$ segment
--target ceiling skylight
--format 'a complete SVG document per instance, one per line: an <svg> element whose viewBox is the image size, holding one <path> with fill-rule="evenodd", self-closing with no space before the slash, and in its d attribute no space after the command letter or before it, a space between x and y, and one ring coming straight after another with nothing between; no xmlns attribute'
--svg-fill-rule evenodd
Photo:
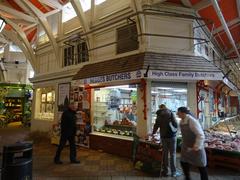
<svg viewBox="0 0 240 180"><path fill-rule="evenodd" d="M72 4L70 2L65 5L64 6L62 10L62 22L64 22L68 21L73 18L77 16L77 15L73 7L72 8Z"/></svg>

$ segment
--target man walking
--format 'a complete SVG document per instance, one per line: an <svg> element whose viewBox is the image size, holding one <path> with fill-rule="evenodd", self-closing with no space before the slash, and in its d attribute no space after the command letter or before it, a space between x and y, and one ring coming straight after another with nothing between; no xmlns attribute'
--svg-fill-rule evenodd
<svg viewBox="0 0 240 180"><path fill-rule="evenodd" d="M153 131L153 135L154 135L160 127L160 132L161 140L163 147L163 156L162 161L163 159L162 166L162 172L160 172L162 176L168 176L168 155L170 152L170 163L171 173L172 177L176 177L180 176L180 174L176 169L176 137L177 129L178 125L175 117L171 111L163 104L161 104L158 111L156 112L157 116Z"/></svg>
<svg viewBox="0 0 240 180"><path fill-rule="evenodd" d="M57 164L61 164L63 163L60 159L61 152L63 149L67 141L69 142L70 148L70 159L71 163L79 163L81 162L76 159L76 147L75 143L76 125L76 113L77 107L73 104L75 103L71 103L66 111L63 112L61 119L61 134L59 146L58 146L54 160L54 163Z"/></svg>

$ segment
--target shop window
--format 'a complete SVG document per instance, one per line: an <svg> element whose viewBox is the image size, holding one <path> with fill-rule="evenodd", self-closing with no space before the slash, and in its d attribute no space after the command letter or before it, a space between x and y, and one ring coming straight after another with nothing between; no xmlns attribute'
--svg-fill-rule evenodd
<svg viewBox="0 0 240 180"><path fill-rule="evenodd" d="M128 25L117 29L117 54L123 53L131 51L136 50L139 48L138 35L136 23L133 23Z"/></svg>
<svg viewBox="0 0 240 180"><path fill-rule="evenodd" d="M86 42L81 42L77 44L72 42L67 42L68 48L67 46L64 50L64 64L62 65L67 66L76 65L81 63L86 62L89 60L88 50Z"/></svg>
<svg viewBox="0 0 240 180"><path fill-rule="evenodd" d="M64 50L64 66L69 66L74 64L74 46L68 46L70 47L66 47Z"/></svg>
<svg viewBox="0 0 240 180"><path fill-rule="evenodd" d="M89 59L88 50L86 42L81 42L83 43L79 43L77 46L77 64L88 61Z"/></svg>
<svg viewBox="0 0 240 180"><path fill-rule="evenodd" d="M136 129L137 121L137 88L131 86L125 85L127 86L116 86L97 89L94 90L94 120L93 125L95 131L105 133L128 136L132 136Z"/></svg>
<svg viewBox="0 0 240 180"><path fill-rule="evenodd" d="M177 109L182 106L187 106L187 88L183 86L184 87L164 86L159 85L155 85L151 87L152 105L152 128L154 124L156 119L156 112L159 108L159 105L164 104L168 107L167 108L171 110L176 116Z"/></svg>
<svg viewBox="0 0 240 180"><path fill-rule="evenodd" d="M35 104L36 109L35 114L35 118L39 119L48 120L53 120L54 116L55 97L55 93L54 89L49 87L50 88L38 88L36 92L36 106Z"/></svg>

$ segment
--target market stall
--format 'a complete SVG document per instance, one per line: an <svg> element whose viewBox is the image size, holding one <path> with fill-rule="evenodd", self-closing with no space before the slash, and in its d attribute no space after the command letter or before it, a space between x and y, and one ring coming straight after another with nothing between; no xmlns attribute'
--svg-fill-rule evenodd
<svg viewBox="0 0 240 180"><path fill-rule="evenodd" d="M206 136L205 146L206 148L208 160L208 165L211 167L221 166L224 167L240 170L240 116L236 116L231 118L227 118L221 121L211 128L205 132Z"/></svg>
<svg viewBox="0 0 240 180"><path fill-rule="evenodd" d="M0 102L1 110L0 115L1 113L1 118L0 127L8 126L7 125L8 123L15 122L21 122L23 126L30 126L31 107L32 97L32 88L30 85L20 84L0 84Z"/></svg>
<svg viewBox="0 0 240 180"><path fill-rule="evenodd" d="M195 107L197 99L196 90L196 81L204 79L215 81L222 79L222 73L214 66L202 58L190 56L184 56L155 53L141 53L138 54L102 62L95 63L84 65L73 78L71 86L75 88L81 88L88 91L90 96L89 106L92 131L89 136L90 142L90 148L99 150L127 157L131 157L131 152L133 141L133 134L136 134L143 139L151 132L156 118L155 114L160 104L166 104L169 109L176 113L178 107L183 106L190 106L195 115L197 107ZM161 66L167 62L169 66L176 67L174 71L166 67ZM179 59L184 59L184 68L179 65ZM79 100L78 95L73 94L77 102ZM198 63L205 67L203 72ZM170 57L171 62L167 61Z"/></svg>

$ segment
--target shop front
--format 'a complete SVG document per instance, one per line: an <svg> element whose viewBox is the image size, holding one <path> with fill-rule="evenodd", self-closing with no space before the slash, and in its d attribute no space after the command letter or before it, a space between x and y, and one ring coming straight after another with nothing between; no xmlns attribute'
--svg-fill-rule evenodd
<svg viewBox="0 0 240 180"><path fill-rule="evenodd" d="M96 149L100 149L106 152L116 154L127 157L131 157L133 138L134 134L145 140L151 132L156 118L155 114L160 104L164 104L172 111L176 113L178 107L183 106L188 106L194 115L197 115L197 82L201 80L217 81L222 80L223 75L215 66L203 58L192 56L172 55L153 53L143 53L127 57L86 65L73 77L72 87L80 87L90 92L90 102L89 106L92 131L90 134L90 148Z"/></svg>
<svg viewBox="0 0 240 180"><path fill-rule="evenodd" d="M19 122L15 124L17 125L19 123L24 126L28 126L30 125L31 107L32 91L32 87L31 85L19 84L11 84L4 83L0 84L0 117L1 115L0 122L0 127L2 127L6 126L10 123L15 122Z"/></svg>
<svg viewBox="0 0 240 180"><path fill-rule="evenodd" d="M103 150L106 152L121 155L119 156L131 157L133 135L140 131L139 124L140 123L144 124L144 117L140 119L138 118L143 116L144 108L137 109L145 105L139 106L140 103L144 104L143 90L145 85L144 80L140 76L136 76L139 72L141 75L141 71L133 71L131 72L120 72L118 73L100 76L79 80L73 81L72 86L75 90L79 85L84 90L89 92L90 100L88 106L83 105L86 103L81 103L79 110L85 112L89 108L91 124L91 134L89 135L90 143L90 148ZM75 95L74 102L79 104L79 95Z"/></svg>

